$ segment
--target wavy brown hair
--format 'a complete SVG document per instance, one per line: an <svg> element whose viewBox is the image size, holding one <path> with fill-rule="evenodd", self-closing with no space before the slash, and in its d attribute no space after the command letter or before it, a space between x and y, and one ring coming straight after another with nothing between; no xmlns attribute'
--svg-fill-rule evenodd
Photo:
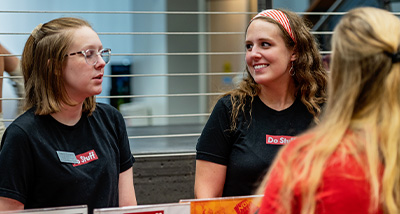
<svg viewBox="0 0 400 214"><path fill-rule="evenodd" d="M295 84L295 97L299 97L308 110L314 117L314 121L318 123L322 105L326 100L327 74L323 66L321 56L319 52L319 46L314 36L310 33L309 22L304 19L293 12L281 9L278 10L282 11L288 18L292 31L297 42L295 43L281 24L269 17L258 17L255 19L261 19L277 25L281 31L281 34L286 44L289 49L294 49L297 55L297 59L293 63L293 68L296 73L293 77ZM228 92L223 95L224 96L230 95L232 104L231 122L231 130L236 129L237 117L240 112L245 112L245 107L250 101L250 106L255 98L260 92L260 86L255 82L248 69L246 68L246 74L247 74L239 84L238 88ZM246 32L251 23L246 27Z"/></svg>
<svg viewBox="0 0 400 214"><path fill-rule="evenodd" d="M62 17L37 26L27 40L22 55L21 62L25 85L26 92L24 109L28 109L32 107L36 107L35 114L42 115L46 115L60 111L63 104L70 105L77 105L69 97L66 91L62 74L67 52L72 42L74 30L83 27L88 27L92 28L90 24L84 20L76 18L66 17ZM83 106L83 112L88 112L89 114L94 111L96 105L94 96L85 99Z"/></svg>

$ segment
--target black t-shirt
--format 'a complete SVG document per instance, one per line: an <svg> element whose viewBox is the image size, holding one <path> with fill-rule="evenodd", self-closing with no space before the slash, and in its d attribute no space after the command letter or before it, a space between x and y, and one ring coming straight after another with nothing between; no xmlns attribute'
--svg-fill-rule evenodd
<svg viewBox="0 0 400 214"><path fill-rule="evenodd" d="M307 109L303 103L298 99L288 108L281 111L274 110L265 105L257 96L252 103L252 110L251 117L249 113L250 105L246 106L246 115L240 113L238 119L236 131L229 131L231 122L230 117L232 106L229 95L222 98L217 102L209 119L204 128L196 146L197 152L196 159L208 161L227 166L226 178L223 192L223 196L231 196L250 195L254 194L255 189L272 163L274 158L281 146L291 141L294 137L307 129L313 121L313 116Z"/></svg>
<svg viewBox="0 0 400 214"><path fill-rule="evenodd" d="M25 209L88 204L89 212L92 212L94 208L115 207L119 205L118 189L119 173L127 170L132 167L134 160L130 150L125 124L121 114L114 108L105 104L98 103L95 110L91 116L83 115L76 125L68 126L60 123L49 115L41 116L34 114L35 109L30 109L18 118L7 128L3 138L0 153L0 196L14 199L19 201L25 205ZM71 163L71 154L76 157L79 162ZM67 152L65 157L57 152Z"/></svg>

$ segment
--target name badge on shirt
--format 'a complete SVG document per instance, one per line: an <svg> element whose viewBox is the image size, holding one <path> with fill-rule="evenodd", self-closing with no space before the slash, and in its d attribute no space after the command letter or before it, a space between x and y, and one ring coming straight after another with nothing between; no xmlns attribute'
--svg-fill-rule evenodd
<svg viewBox="0 0 400 214"><path fill-rule="evenodd" d="M70 163L75 164L79 163L79 162L76 157L74 153L73 152L57 151L56 151L59 158L62 163Z"/></svg>

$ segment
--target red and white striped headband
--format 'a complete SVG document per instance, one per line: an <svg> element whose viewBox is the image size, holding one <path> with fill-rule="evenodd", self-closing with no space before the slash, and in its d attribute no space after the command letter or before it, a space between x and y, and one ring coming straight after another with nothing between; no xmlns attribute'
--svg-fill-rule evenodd
<svg viewBox="0 0 400 214"><path fill-rule="evenodd" d="M255 19L259 17L269 17L281 24L288 33L294 42L296 42L295 38L292 32L288 17L282 11L273 9L268 9L270 10L265 10L259 13L254 17L252 19L250 22L250 23Z"/></svg>

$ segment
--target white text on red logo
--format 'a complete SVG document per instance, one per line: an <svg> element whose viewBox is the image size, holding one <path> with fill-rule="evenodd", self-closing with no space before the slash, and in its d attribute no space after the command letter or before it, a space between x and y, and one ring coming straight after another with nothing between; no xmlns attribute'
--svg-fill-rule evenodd
<svg viewBox="0 0 400 214"><path fill-rule="evenodd" d="M266 135L266 144L277 145L284 145L289 143L296 138L292 136L280 136L270 135Z"/></svg>
<svg viewBox="0 0 400 214"><path fill-rule="evenodd" d="M94 150L90 150L92 151L88 151L88 152L77 155L76 156L76 157L78 161L78 163L77 164L73 164L73 166L78 166L86 164L98 159L98 157Z"/></svg>

